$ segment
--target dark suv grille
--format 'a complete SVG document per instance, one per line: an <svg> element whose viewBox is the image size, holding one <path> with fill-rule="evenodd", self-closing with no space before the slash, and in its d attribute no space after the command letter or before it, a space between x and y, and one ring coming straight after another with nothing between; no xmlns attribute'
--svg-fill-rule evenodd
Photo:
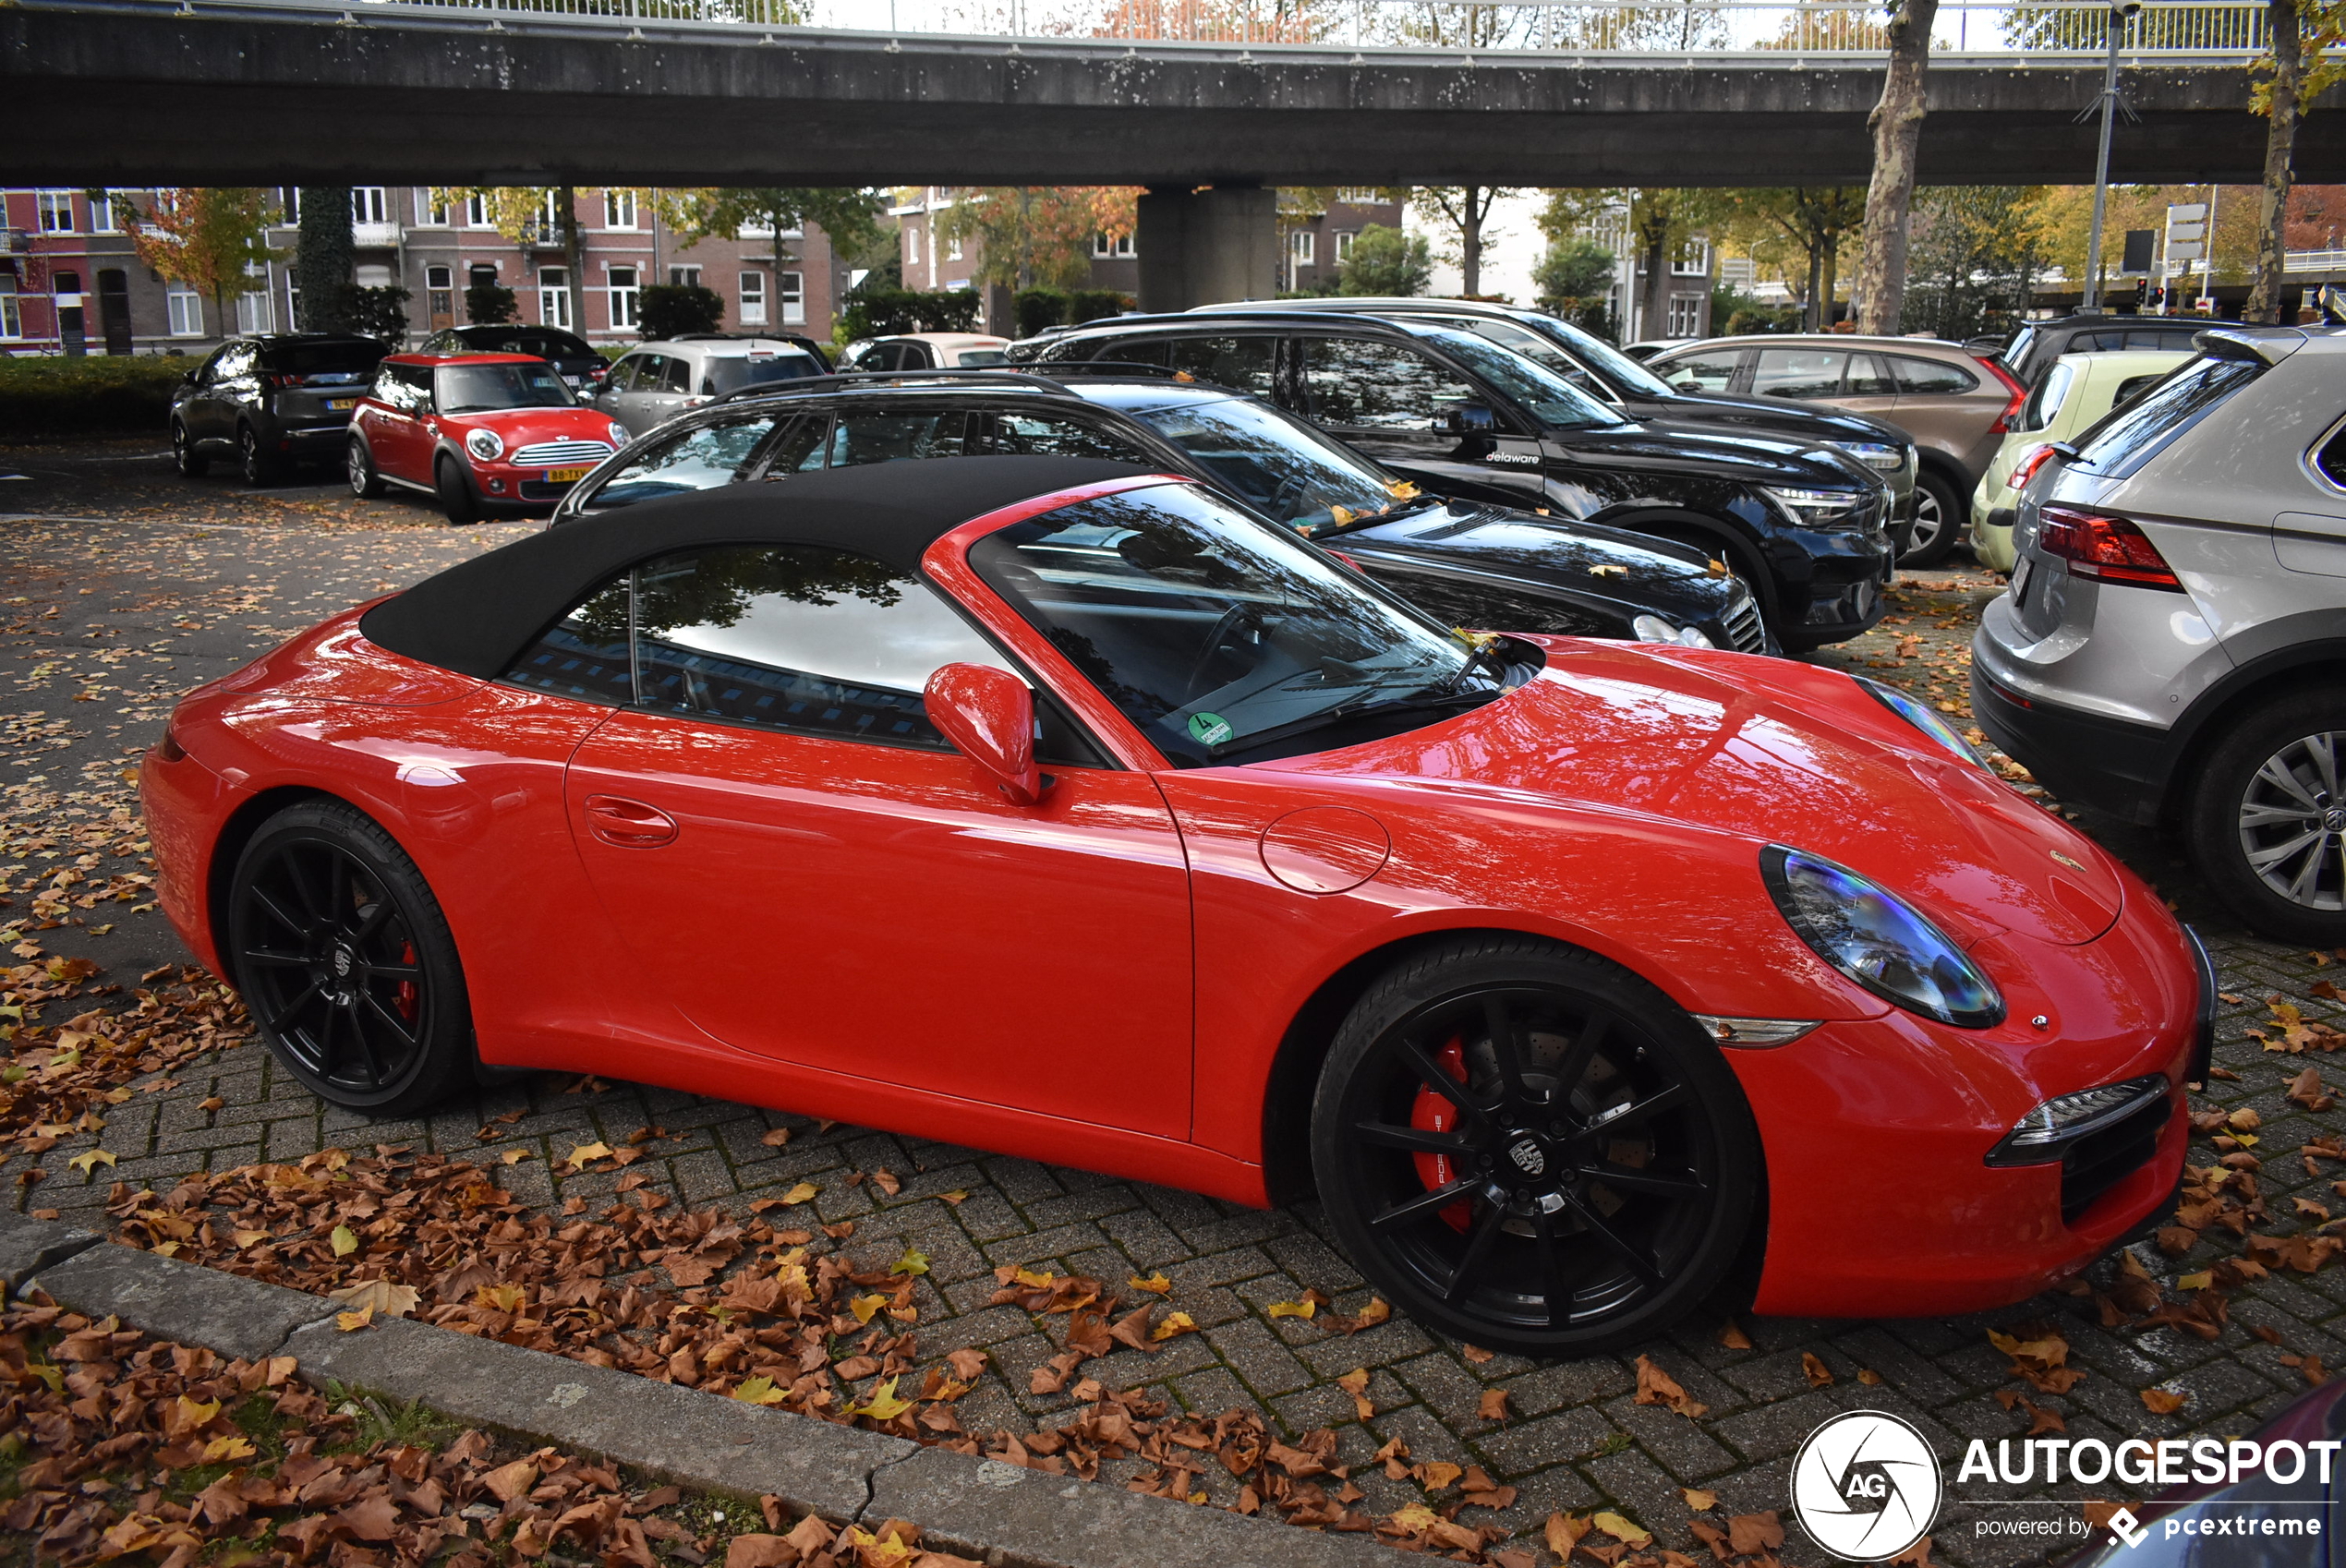
<svg viewBox="0 0 2346 1568"><path fill-rule="evenodd" d="M2072 1224L2100 1197L2155 1156L2159 1139L2176 1109L2174 1097L2163 1093L2116 1123L2074 1140L2062 1152L2061 1212L2064 1224Z"/></svg>
<svg viewBox="0 0 2346 1568"><path fill-rule="evenodd" d="M1722 625L1735 649L1747 652L1763 652L1765 647L1766 633L1763 621L1755 599L1747 593L1729 606L1722 617Z"/></svg>

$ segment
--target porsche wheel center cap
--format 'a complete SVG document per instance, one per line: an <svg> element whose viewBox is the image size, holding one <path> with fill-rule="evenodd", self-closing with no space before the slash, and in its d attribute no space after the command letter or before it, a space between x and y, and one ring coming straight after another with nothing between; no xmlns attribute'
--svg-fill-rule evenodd
<svg viewBox="0 0 2346 1568"><path fill-rule="evenodd" d="M1530 1132L1520 1132L1510 1137L1505 1146L1505 1157L1517 1174L1525 1178L1539 1179L1548 1176L1552 1164L1550 1152L1543 1140Z"/></svg>
<svg viewBox="0 0 2346 1568"><path fill-rule="evenodd" d="M356 964L355 956L348 947L337 946L333 950L331 962L336 979L347 980L350 976Z"/></svg>

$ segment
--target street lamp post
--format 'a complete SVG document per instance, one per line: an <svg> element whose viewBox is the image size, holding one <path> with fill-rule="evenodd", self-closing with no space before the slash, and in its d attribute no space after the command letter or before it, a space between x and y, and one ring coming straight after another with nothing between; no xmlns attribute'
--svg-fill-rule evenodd
<svg viewBox="0 0 2346 1568"><path fill-rule="evenodd" d="M2107 54L2104 87L2098 98L2099 120L2098 161L2082 306L2083 311L2097 311L2100 306L2100 264L2114 117L2122 107L2118 90L2118 73L2125 23L2141 10L2139 0L2130 0L2111 6L2106 17Z"/></svg>

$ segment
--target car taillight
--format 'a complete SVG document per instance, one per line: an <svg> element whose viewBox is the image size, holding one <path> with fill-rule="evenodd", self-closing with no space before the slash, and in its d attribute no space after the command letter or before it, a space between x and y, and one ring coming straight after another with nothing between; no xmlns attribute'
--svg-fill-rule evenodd
<svg viewBox="0 0 2346 1568"><path fill-rule="evenodd" d="M2006 488L2017 491L2025 488L2032 476L2055 452L2054 446L2049 443L2038 445L2031 449L2022 457L2006 480Z"/></svg>
<svg viewBox="0 0 2346 1568"><path fill-rule="evenodd" d="M2037 545L2045 553L2063 560L2071 575L2093 580L2182 592L2183 586L2147 537L2131 520L2068 506L2046 505L2040 508Z"/></svg>
<svg viewBox="0 0 2346 1568"><path fill-rule="evenodd" d="M1982 358L1977 361L2006 387L2009 394L2007 406L1996 420L1995 428L2001 431L2009 431L2014 428L2016 420L2026 399L2027 389L2011 375L2000 362L1993 358Z"/></svg>

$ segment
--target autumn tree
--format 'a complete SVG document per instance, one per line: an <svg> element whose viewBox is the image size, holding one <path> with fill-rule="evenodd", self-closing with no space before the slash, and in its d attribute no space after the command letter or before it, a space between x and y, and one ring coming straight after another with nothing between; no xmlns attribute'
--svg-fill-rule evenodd
<svg viewBox="0 0 2346 1568"><path fill-rule="evenodd" d="M947 241L976 242L981 247L976 271L977 281L1022 291L1040 287L1072 290L1088 284L1094 237L1102 234L1117 239L1134 233L1141 187L960 187L951 205L937 211L933 220L936 235Z"/></svg>
<svg viewBox="0 0 2346 1568"><path fill-rule="evenodd" d="M852 255L869 249L880 235L879 218L886 209L885 198L872 189L847 187L707 187L646 193L652 209L690 246L708 237L761 230L772 235L771 268L778 277L786 263L798 259L785 248L785 235L814 225L825 232L835 254Z"/></svg>
<svg viewBox="0 0 2346 1568"><path fill-rule="evenodd" d="M1421 218L1430 223L1438 223L1457 235L1463 294L1471 297L1480 294L1480 276L1489 213L1498 199L1514 193L1505 187L1469 185L1458 187L1417 187L1412 191L1412 203Z"/></svg>
<svg viewBox="0 0 2346 1568"><path fill-rule="evenodd" d="M1828 329L1836 289L1840 245L1844 237L1863 226L1865 192L1852 187L1750 187L1719 193L1727 235L1755 253L1787 246L1802 259L1806 276L1804 330L1814 332Z"/></svg>
<svg viewBox="0 0 2346 1568"><path fill-rule="evenodd" d="M1864 250L1855 286L1860 301L1859 330L1868 333L1895 334L1902 316L1909 240L1910 209L1916 180L1919 132L1927 111L1925 77L1939 0L1895 0L1889 25L1889 57L1881 96L1868 119L1874 144L1874 161L1865 207Z"/></svg>
<svg viewBox="0 0 2346 1568"><path fill-rule="evenodd" d="M163 277L186 283L212 300L221 332L229 330L228 298L247 292L251 269L263 265L276 255L266 244L266 233L276 205L269 191L253 187L201 187L158 189L143 215L126 202L118 206L119 220L127 225L138 259Z"/></svg>
<svg viewBox="0 0 2346 1568"><path fill-rule="evenodd" d="M432 187L429 198L436 203L452 206L478 200L490 225L519 246L557 236L562 248L572 297L580 300L584 284L584 235L577 212L578 187ZM572 326L582 324L574 315Z"/></svg>
<svg viewBox="0 0 2346 1568"><path fill-rule="evenodd" d="M1642 302L1632 319L1622 323L1624 334L1660 336L1668 322L1672 258L1688 239L1722 222L1727 211L1722 192L1670 187L1554 189L1537 223L1553 243L1619 223L1625 225L1631 250L1644 274Z"/></svg>
<svg viewBox="0 0 2346 1568"><path fill-rule="evenodd" d="M2346 36L2346 0L2266 0L2267 51L2250 68L2259 78L2252 91L2252 108L2268 120L2259 209L2259 247L2243 320L2279 324L2280 318L2288 212L2292 179L2293 145L2299 120L2311 100L2346 73L2346 63L2328 53Z"/></svg>

